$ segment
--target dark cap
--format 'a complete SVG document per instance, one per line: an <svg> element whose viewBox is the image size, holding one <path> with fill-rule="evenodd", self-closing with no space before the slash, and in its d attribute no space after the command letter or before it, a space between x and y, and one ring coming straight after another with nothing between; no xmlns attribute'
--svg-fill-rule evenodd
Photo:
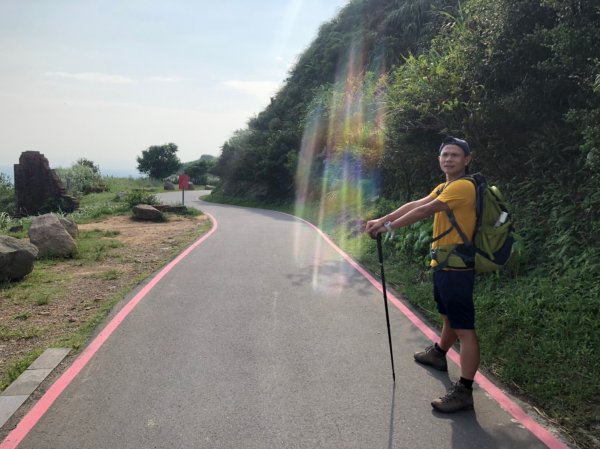
<svg viewBox="0 0 600 449"><path fill-rule="evenodd" d="M449 138L444 139L439 149L439 153L442 153L441 152L445 146L450 145L455 145L461 148L464 152L466 156L470 155L471 151L469 145L465 140L452 137L447 137Z"/></svg>

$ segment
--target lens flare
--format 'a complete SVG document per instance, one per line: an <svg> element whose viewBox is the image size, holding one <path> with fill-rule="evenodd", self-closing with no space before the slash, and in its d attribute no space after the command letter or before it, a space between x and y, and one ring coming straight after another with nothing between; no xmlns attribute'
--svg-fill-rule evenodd
<svg viewBox="0 0 600 449"><path fill-rule="evenodd" d="M297 215L307 218L327 233L334 234L343 248L349 243L348 236L361 231L365 202L378 195L378 165L384 150L384 110L387 79L382 66L375 72L365 70L365 52L361 41L351 46L347 58L339 63L336 82L331 88L323 88L313 100L308 112L297 164L295 211ZM318 262L321 258L323 249L321 238L315 242L312 283L314 290L323 286L320 277L321 269ZM299 256L305 253L302 237L297 233L294 244L295 253ZM343 283L337 283L341 290ZM357 243L361 239L352 239Z"/></svg>

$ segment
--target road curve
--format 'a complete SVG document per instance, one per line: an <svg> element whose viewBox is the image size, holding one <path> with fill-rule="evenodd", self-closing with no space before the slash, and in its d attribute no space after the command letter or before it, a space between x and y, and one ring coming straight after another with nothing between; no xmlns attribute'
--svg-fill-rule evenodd
<svg viewBox="0 0 600 449"><path fill-rule="evenodd" d="M217 231L187 254L154 284L63 391L17 446L24 449L209 448L306 448L505 449L559 447L544 443L518 423L479 387L475 389L475 410L446 416L433 412L429 402L458 377L458 367L451 362L449 374L431 371L415 364L411 354L430 342L397 308L390 308L397 384L392 383L384 309L380 292L306 223L282 213L197 202L197 194L186 192L186 205L200 208L216 219ZM180 202L180 193L164 197ZM128 298L139 297L141 287Z"/></svg>

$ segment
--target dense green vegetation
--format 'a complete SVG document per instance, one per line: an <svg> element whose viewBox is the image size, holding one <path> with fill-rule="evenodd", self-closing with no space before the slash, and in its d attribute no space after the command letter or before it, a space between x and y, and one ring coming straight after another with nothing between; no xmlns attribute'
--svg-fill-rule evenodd
<svg viewBox="0 0 600 449"><path fill-rule="evenodd" d="M477 306L484 367L526 396L577 440L581 447L594 447L600 440L600 379L599 284L600 128L600 9L597 0L466 0L462 2L426 0L352 0L331 21L323 25L269 106L224 144L217 168L222 183L216 194L223 198L241 197L247 200L296 203L296 213L306 213L307 206L316 204L314 219L367 265L375 253L372 243L357 233L356 220L385 214L405 200L424 197L441 178L436 158L439 141L448 134L466 138L474 150L473 170L482 172L502 189L511 204L519 236L519 264L512 271L480 279L477 289ZM387 248L390 263L403 269L391 270L390 278L415 306L434 319L426 265L427 243L432 224L424 223L406 229Z"/></svg>
<svg viewBox="0 0 600 449"><path fill-rule="evenodd" d="M181 164L181 171L189 176L191 182L198 186L201 185L212 184L218 181L211 172L214 167L216 162L216 157L209 155L203 155L197 160Z"/></svg>

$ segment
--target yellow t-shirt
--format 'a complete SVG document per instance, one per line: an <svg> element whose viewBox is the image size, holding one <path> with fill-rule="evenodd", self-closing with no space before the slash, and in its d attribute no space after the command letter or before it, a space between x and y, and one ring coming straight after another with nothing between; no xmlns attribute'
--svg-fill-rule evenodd
<svg viewBox="0 0 600 449"><path fill-rule="evenodd" d="M476 223L476 214L475 207L476 195L474 183L467 179L459 179L453 182L440 184L431 192L429 196L447 204L452 211L459 226L465 235L470 239L472 239ZM433 236L434 238L452 228L452 231L440 239L432 243L432 249L447 245L451 245L464 243L456 230L452 226L445 211L435 213L434 217ZM438 196L438 190L442 191Z"/></svg>

